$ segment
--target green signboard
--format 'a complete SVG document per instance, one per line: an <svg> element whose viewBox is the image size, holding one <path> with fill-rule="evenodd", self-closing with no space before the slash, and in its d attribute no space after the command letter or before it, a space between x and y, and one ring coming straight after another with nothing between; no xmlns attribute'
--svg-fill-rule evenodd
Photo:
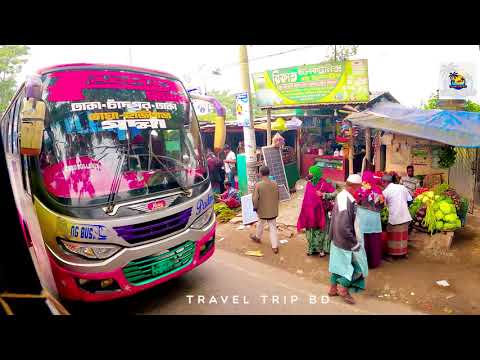
<svg viewBox="0 0 480 360"><path fill-rule="evenodd" d="M267 71L253 74L253 82L258 106L292 105L299 104L332 103L360 102L369 100L368 74L368 65L367 60L349 60L342 62L329 62L311 65L306 65Z"/></svg>

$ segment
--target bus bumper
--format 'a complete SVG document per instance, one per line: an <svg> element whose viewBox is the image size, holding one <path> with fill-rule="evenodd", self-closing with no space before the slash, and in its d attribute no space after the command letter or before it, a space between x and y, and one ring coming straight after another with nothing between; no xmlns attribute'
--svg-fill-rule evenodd
<svg viewBox="0 0 480 360"><path fill-rule="evenodd" d="M94 273L81 273L68 270L60 267L54 258L49 254L53 273L57 283L57 287L61 298L66 300L75 301L92 302L107 301L130 296L182 275L200 265L213 255L215 248L215 233L216 225L204 236L195 243L195 248L192 262L187 266L158 279L142 285L133 285L126 279L122 267L110 272ZM92 292L83 289L79 286L78 279L93 280L99 281L112 279L117 285L118 289ZM203 254L201 254L201 247L212 240L212 246Z"/></svg>

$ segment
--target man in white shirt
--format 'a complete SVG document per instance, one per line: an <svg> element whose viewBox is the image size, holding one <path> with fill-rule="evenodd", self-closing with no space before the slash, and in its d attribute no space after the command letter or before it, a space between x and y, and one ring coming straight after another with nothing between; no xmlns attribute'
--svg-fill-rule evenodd
<svg viewBox="0 0 480 360"><path fill-rule="evenodd" d="M236 156L234 152L233 152L228 144L225 144L224 149L224 153L226 157L224 161L225 172L228 180L232 185L232 187L235 187L235 177L233 171L232 171L235 166L236 162Z"/></svg>
<svg viewBox="0 0 480 360"><path fill-rule="evenodd" d="M408 253L408 234L409 224L412 220L408 207L408 202L412 201L412 196L405 186L398 184L394 184L391 176L385 175L382 179L385 186L383 193L389 213L389 216L387 228L387 253L391 256L398 256L407 257Z"/></svg>

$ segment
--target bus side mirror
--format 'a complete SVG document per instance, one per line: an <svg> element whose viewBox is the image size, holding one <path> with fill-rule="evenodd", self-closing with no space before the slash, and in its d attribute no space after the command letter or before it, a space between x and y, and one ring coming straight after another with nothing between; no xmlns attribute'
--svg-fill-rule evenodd
<svg viewBox="0 0 480 360"><path fill-rule="evenodd" d="M42 100L38 100L34 98L25 98L22 104L20 114L21 125L20 126L20 154L28 156L38 156L41 151L44 127L46 108L45 104Z"/></svg>

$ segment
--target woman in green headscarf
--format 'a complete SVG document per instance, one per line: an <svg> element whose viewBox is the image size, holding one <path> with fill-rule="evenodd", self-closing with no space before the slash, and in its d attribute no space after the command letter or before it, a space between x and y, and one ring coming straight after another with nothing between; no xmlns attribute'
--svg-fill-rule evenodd
<svg viewBox="0 0 480 360"><path fill-rule="evenodd" d="M306 229L306 235L308 243L307 255L319 253L321 258L330 252L330 240L328 234L329 226L330 222L329 213L331 209L330 202L336 197L336 191L331 182L322 178L323 174L322 169L316 165L309 168L309 180L306 185L304 197L300 214L297 223L297 230Z"/></svg>

